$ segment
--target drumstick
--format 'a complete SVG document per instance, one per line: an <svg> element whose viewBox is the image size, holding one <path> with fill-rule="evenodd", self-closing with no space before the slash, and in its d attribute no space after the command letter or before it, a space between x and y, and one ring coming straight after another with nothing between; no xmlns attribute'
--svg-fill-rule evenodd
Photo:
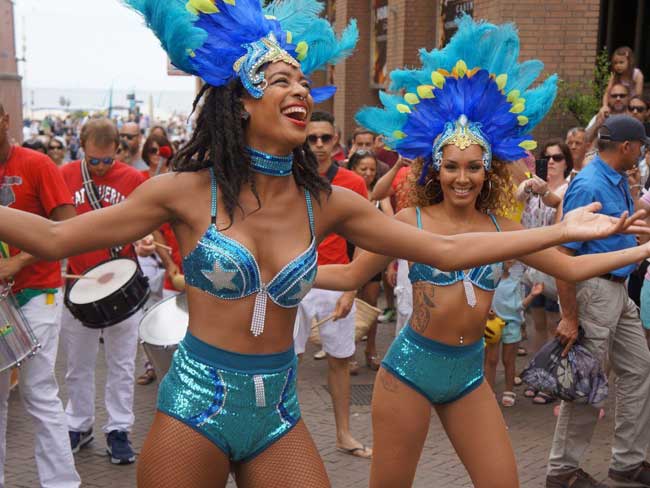
<svg viewBox="0 0 650 488"><path fill-rule="evenodd" d="M155 241L153 242L154 246L155 246L159 247L168 251L168 252L172 252L172 248L169 246L159 243Z"/></svg>
<svg viewBox="0 0 650 488"><path fill-rule="evenodd" d="M85 279L98 280L98 277L87 276L81 275L76 275L72 274L62 273L62 277L66 279Z"/></svg>
<svg viewBox="0 0 650 488"><path fill-rule="evenodd" d="M333 313L328 316L322 319L314 324L316 327L320 327L322 325L326 322L330 320L335 317L335 314Z"/></svg>

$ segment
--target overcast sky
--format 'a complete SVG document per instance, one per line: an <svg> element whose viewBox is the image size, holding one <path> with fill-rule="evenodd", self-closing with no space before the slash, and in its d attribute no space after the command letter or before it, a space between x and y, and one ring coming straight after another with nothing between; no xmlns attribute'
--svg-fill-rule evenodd
<svg viewBox="0 0 650 488"><path fill-rule="evenodd" d="M21 73L26 75L26 84L32 87L79 88L91 88L106 89L112 85L117 89L156 90L174 90L193 91L194 83L192 77L171 77L166 74L166 56L158 41L150 30L146 28L138 15L124 6L119 0L57 0L52 2L40 0L15 0L16 45L18 57L22 57L23 32L26 37L27 63L20 68Z"/></svg>

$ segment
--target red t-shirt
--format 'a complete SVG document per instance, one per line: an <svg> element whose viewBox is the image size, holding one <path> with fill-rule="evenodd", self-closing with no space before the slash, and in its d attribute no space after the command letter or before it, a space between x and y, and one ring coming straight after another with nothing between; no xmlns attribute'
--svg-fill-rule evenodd
<svg viewBox="0 0 650 488"><path fill-rule="evenodd" d="M105 206L110 206L125 200L145 179L139 171L124 163L116 161L111 169L102 177L93 176L93 180L98 189L101 203ZM80 161L75 161L62 166L60 171L73 197L73 202L79 215L86 213L93 210L86 196L82 181L81 165ZM111 259L110 253L107 249L85 253L69 258L68 264L70 271L74 274L82 274L91 267ZM130 244L120 251L120 256L134 257Z"/></svg>
<svg viewBox="0 0 650 488"><path fill-rule="evenodd" d="M182 258L178 242L170 224L165 223L159 230L163 236L168 246L172 248L171 255L172 260L178 267L182 274ZM165 272L164 288L168 290L176 290L172 283L169 275ZM152 177L148 169L146 170L142 170L141 172L144 177L145 181Z"/></svg>
<svg viewBox="0 0 650 488"><path fill-rule="evenodd" d="M344 238L336 234L330 234L322 241L318 247L318 265L335 264L345 264L349 263L347 251L347 245ZM331 185L343 187L356 192L367 199L368 197L368 192L363 178L352 171L339 167Z"/></svg>
<svg viewBox="0 0 650 488"><path fill-rule="evenodd" d="M48 218L53 210L59 206L72 204L71 196L59 172L58 168L46 155L33 150L16 146L12 146L9 159L6 163L0 166L0 205L6 206ZM59 261L50 262L40 261L22 269L14 278L13 292L17 293L27 288L38 289L57 288L62 286ZM11 256L18 254L20 250L10 246L8 251Z"/></svg>

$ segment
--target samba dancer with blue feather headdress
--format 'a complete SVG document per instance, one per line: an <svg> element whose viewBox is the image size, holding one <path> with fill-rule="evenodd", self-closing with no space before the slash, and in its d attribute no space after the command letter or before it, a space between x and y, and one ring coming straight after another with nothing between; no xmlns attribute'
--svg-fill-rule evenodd
<svg viewBox="0 0 650 488"><path fill-rule="evenodd" d="M520 233L521 225L495 215L507 201L501 196L512 190L505 162L519 159L535 146L529 132L551 107L556 91L556 76L552 76L535 88L530 87L543 68L541 61L518 62L519 38L513 25L498 26L464 17L458 19L458 31L444 50L421 51L422 68L396 71L391 74L393 88L401 94L380 93L384 108L364 108L357 117L360 124L383 135L390 146L404 157L413 159L411 185L406 191L413 204L396 215L397 219L418 228L453 239L466 232L480 232L475 244L453 247L448 253L461 259L481 247L488 251L488 240L500 234L507 239L520 239ZM408 275L413 289L413 309L409 322L394 340L382 361L373 395L373 453L370 487L411 486L429 427L431 410L434 405L456 450L469 473L474 486L518 487L516 464L505 426L490 386L484 380L484 329L493 301L494 293L506 269L502 263L444 268L412 259ZM623 254L571 257L541 245L534 254L522 253L518 259L557 277L574 281L596 276L628 259ZM316 285L341 290L358 286L393 260L376 254L363 253L349 265L320 267ZM518 315L522 302L516 279L507 277L501 285L508 286L504 308L513 311L503 336L504 348L514 368L514 352L521 335ZM512 406L514 370L502 403ZM486 455L486 447L499 455Z"/></svg>

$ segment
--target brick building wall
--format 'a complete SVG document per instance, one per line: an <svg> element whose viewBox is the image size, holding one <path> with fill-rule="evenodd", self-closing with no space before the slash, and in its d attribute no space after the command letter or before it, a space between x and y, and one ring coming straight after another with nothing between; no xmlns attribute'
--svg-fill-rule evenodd
<svg viewBox="0 0 650 488"><path fill-rule="evenodd" d="M568 82L584 80L592 77L598 45L598 27L600 11L600 0L474 0L474 18L482 18L494 23L513 22L517 24L521 39L521 59L537 58L545 63L544 76L555 73ZM359 24L360 40L355 54L336 67L334 80L339 89L331 107L345 136L349 136L355 126L353 115L364 105L378 105L377 90L370 87L370 42L371 0L330 0L336 3L336 29L339 33L351 18L356 18ZM388 0L389 11L388 24L387 59L389 70L406 65L418 65L418 48L432 49L440 38L439 27L440 0ZM567 128L575 125L575 120L553 116L547 118L537 129L535 135L539 140L562 135Z"/></svg>
<svg viewBox="0 0 650 488"><path fill-rule="evenodd" d="M21 79L17 72L17 66L14 37L13 4L11 0L0 0L0 102L2 102L6 112L10 114L10 124L9 137L15 139L18 143L22 142L22 102Z"/></svg>

